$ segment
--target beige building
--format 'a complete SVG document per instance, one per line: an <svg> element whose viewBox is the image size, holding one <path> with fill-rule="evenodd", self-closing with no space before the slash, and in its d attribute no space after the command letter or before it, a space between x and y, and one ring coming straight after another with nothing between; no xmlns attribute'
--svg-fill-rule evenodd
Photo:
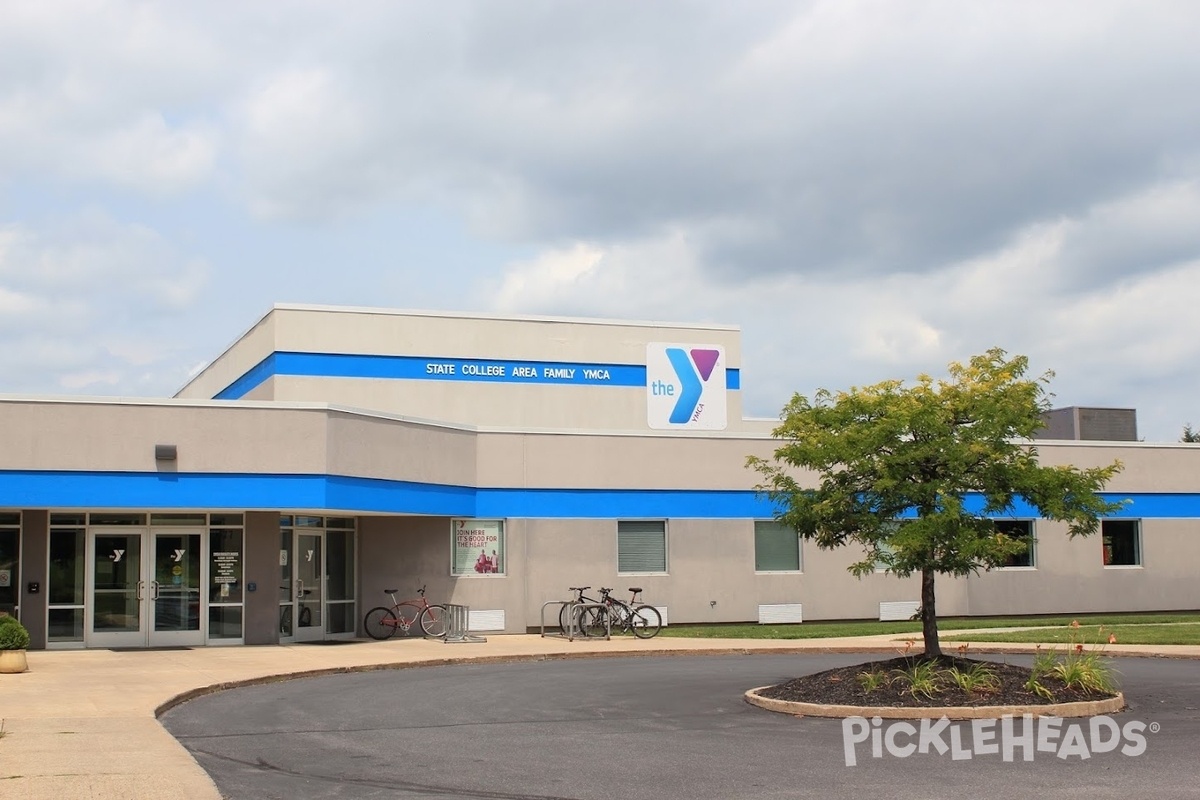
<svg viewBox="0 0 1200 800"><path fill-rule="evenodd" d="M15 609L40 647L124 647L254 644L357 636L368 608L386 603L385 588L409 597L426 584L431 600L467 605L473 630L521 632L539 625L543 603L566 598L569 586L639 587L668 623L910 617L917 603L919 583L879 574L858 580L845 569L860 553L820 551L774 525L745 457L773 453L772 421L742 418L740 334L737 328L573 319L514 318L278 305L170 400L0 397L0 606ZM1031 541L1030 552L1007 567L961 580L939 579L939 612L947 616L1199 608L1195 570L1200 554L1200 449L1178 444L1044 440L1037 443L1044 462L1094 466L1120 459L1126 464L1109 493L1133 501L1097 538L1070 541L1062 526L1028 516L998 523Z"/></svg>

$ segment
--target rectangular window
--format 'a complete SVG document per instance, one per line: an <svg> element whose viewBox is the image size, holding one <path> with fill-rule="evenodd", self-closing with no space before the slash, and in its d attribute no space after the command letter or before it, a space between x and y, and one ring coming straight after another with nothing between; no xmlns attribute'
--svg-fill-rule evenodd
<svg viewBox="0 0 1200 800"><path fill-rule="evenodd" d="M887 572L891 565L890 560L895 551L891 544L887 542L879 542L878 549L882 557L876 559L874 566L874 572ZM889 540L899 532L902 526L914 521L913 519L893 519L882 524L891 529Z"/></svg>
<svg viewBox="0 0 1200 800"><path fill-rule="evenodd" d="M1138 520L1101 520L1101 527L1103 550L1103 565L1108 566L1142 566L1142 551L1140 539L1140 525Z"/></svg>
<svg viewBox="0 0 1200 800"><path fill-rule="evenodd" d="M666 521L618 521L618 573L667 573Z"/></svg>
<svg viewBox="0 0 1200 800"><path fill-rule="evenodd" d="M20 512L0 514L0 610L16 616L19 599L18 589L20 584L19 571Z"/></svg>
<svg viewBox="0 0 1200 800"><path fill-rule="evenodd" d="M1024 550L1008 557L1002 568L1031 568L1036 566L1034 528L1032 520L994 520L996 530L1004 535L1023 542L1025 546Z"/></svg>
<svg viewBox="0 0 1200 800"><path fill-rule="evenodd" d="M49 559L46 591L49 606L48 615L48 642L83 642L85 578L85 529L81 527L52 528L49 535ZM50 523L70 524L84 521L82 515L52 515Z"/></svg>
<svg viewBox="0 0 1200 800"><path fill-rule="evenodd" d="M243 637L242 625L243 619L243 609L241 605L225 606L211 605L209 609L209 623L208 636L209 640L239 639Z"/></svg>
<svg viewBox="0 0 1200 800"><path fill-rule="evenodd" d="M800 539L796 530L779 522L758 520L754 522L755 564L755 572L801 572Z"/></svg>
<svg viewBox="0 0 1200 800"><path fill-rule="evenodd" d="M452 576L475 576L504 575L506 571L504 520L452 519L451 524Z"/></svg>
<svg viewBox="0 0 1200 800"><path fill-rule="evenodd" d="M243 602L243 533L241 529L221 528L214 528L210 530L209 602L216 604L239 604Z"/></svg>
<svg viewBox="0 0 1200 800"><path fill-rule="evenodd" d="M213 526L209 530L209 558L208 571L209 619L208 638L211 642L243 639L244 536L242 527L216 527L213 521L218 515L214 515L210 522ZM224 515L220 518L226 524L237 524L239 515Z"/></svg>

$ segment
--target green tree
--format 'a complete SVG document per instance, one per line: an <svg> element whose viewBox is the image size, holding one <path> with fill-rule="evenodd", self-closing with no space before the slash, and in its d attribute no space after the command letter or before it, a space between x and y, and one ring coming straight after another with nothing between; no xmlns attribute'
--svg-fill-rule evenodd
<svg viewBox="0 0 1200 800"><path fill-rule="evenodd" d="M1106 502L1098 493L1121 468L1120 462L1092 469L1039 465L1037 448L1028 442L1043 425L1041 414L1050 408L1046 388L1052 372L1035 379L1026 378L1027 357L1012 357L996 347L964 364L950 363L948 380L921 375L913 386L892 380L843 392L817 391L811 401L797 393L783 410L773 436L782 441L771 460L751 456L748 463L764 478L758 487L777 504L777 519L826 550L857 543L866 555L849 569L858 577L882 567L898 576L921 575L921 614L926 655L941 655L936 616L935 575L963 576L1003 565L1007 558L1023 551L1029 544L998 532L993 518L1014 515L1014 502L1024 499L1045 519L1068 522L1071 537L1095 533L1101 516L1116 512L1122 504Z"/></svg>
<svg viewBox="0 0 1200 800"><path fill-rule="evenodd" d="M1185 423L1180 441L1186 443L1200 443L1200 431L1193 429L1190 423Z"/></svg>

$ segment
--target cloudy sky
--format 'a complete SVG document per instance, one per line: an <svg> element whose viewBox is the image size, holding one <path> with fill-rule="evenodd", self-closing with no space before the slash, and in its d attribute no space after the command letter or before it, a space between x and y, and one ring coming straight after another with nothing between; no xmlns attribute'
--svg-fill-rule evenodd
<svg viewBox="0 0 1200 800"><path fill-rule="evenodd" d="M743 385L748 414L773 417L790 395L933 372L995 345L1030 357L1034 372L1054 370L1055 404L1136 407L1144 439L1175 441L1185 421L1200 425L1200 8L1195 1L822 2L418 2L280 3L0 2L0 393L170 395L277 301L738 324L744 333Z"/></svg>

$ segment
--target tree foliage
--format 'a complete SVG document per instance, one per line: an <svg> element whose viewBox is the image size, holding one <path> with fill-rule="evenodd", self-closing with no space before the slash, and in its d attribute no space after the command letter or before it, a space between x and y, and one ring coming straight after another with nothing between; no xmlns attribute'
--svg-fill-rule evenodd
<svg viewBox="0 0 1200 800"><path fill-rule="evenodd" d="M1099 519L1120 509L1097 494L1121 468L1120 462L1092 469L1039 465L1037 448L1028 442L1043 425L1041 414L1050 409L1046 387L1053 373L1026 379L1028 360L994 348L964 364L950 363L948 380L921 375L913 386L894 379L837 393L819 389L811 400L797 393L783 410L773 436L782 441L771 460L751 457L748 463L763 476L759 487L778 505L777 519L824 550L858 544L865 554L850 570L860 576L882 567L901 578L920 573L926 654L941 654L937 636L934 574L962 576L1003 565L1010 556L1022 552L1027 544L997 531L993 519L1015 516L1022 503L1032 506L1042 518L1067 522L1070 536L1090 535L1098 529Z"/></svg>
<svg viewBox="0 0 1200 800"><path fill-rule="evenodd" d="M1180 441L1184 443L1200 443L1200 430L1194 430L1190 424L1191 423L1185 423Z"/></svg>

